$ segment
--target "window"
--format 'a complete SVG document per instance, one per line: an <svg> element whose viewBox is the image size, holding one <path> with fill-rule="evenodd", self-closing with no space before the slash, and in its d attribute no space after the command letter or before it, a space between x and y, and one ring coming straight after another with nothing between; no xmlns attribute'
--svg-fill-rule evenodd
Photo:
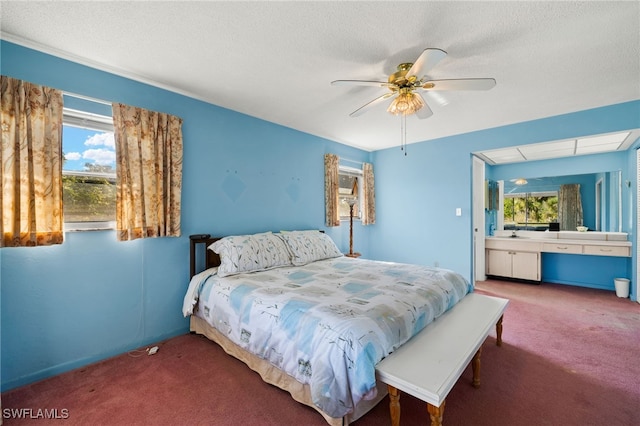
<svg viewBox="0 0 640 426"><path fill-rule="evenodd" d="M112 117L88 113L64 108L63 124L63 198L65 230L115 229L116 182L115 148Z"/></svg>
<svg viewBox="0 0 640 426"><path fill-rule="evenodd" d="M361 219L361 208L360 204L362 199L361 194L362 170L340 166L339 169L339 213L341 221L350 219L350 203L353 203L353 212L354 218Z"/></svg>
<svg viewBox="0 0 640 426"><path fill-rule="evenodd" d="M505 194L504 203L504 230L532 230L543 231L549 229L549 223L558 221L558 194L555 190L548 192L521 193L513 194Z"/></svg>

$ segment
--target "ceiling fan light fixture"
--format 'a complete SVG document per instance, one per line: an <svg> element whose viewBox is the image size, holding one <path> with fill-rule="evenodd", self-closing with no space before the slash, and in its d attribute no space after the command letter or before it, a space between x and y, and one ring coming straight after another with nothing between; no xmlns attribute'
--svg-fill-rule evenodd
<svg viewBox="0 0 640 426"><path fill-rule="evenodd" d="M379 96L351 113L350 117L357 117L361 115L367 110L392 96L395 97L386 110L391 114L401 117L401 147L406 156L406 119L408 115L416 114L417 118L424 119L434 114L419 92L421 90L431 91L436 95L438 91L457 90L487 90L495 86L495 78L451 79L426 81L428 72L441 60L448 54L444 50L436 48L425 48L415 62L407 62L399 64L396 72L389 75L387 82L366 80L335 80L330 83L334 85L341 85L345 84L384 87L391 91Z"/></svg>
<svg viewBox="0 0 640 426"><path fill-rule="evenodd" d="M387 109L388 112L394 115L410 115L423 108L425 104L422 97L415 95L410 88L401 88L397 97L392 102Z"/></svg>

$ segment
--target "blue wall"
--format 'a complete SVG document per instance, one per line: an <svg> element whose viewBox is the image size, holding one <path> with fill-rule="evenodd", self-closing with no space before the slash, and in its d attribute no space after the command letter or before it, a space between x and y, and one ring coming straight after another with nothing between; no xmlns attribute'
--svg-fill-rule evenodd
<svg viewBox="0 0 640 426"><path fill-rule="evenodd" d="M611 199L605 212L613 231L618 231L618 174L609 172L618 170L622 171L622 181L630 180L634 173L627 168L627 156L636 154L634 150L626 152L617 152L602 154L579 156L573 158L542 161L536 161L488 167L488 173L493 180L505 180L518 176L526 176L530 182L527 186L535 187L535 177L559 176L556 181L560 183L580 183L584 208L584 224L591 229L595 229L595 176L605 178L608 185L605 191ZM548 253L542 255L542 281L561 284L575 285L608 290L614 290L614 278L623 277L632 279L633 275L631 258L596 256L584 256ZM622 210L628 216L633 214L629 211L632 192L630 187L622 185ZM628 220L624 221L623 216L622 231L632 234L633 230ZM589 172L594 174L584 174Z"/></svg>
<svg viewBox="0 0 640 426"><path fill-rule="evenodd" d="M471 277L473 264L472 247L473 236L471 210L472 202L471 153L492 149L640 128L640 100L590 110L438 139L410 145L407 156L402 155L399 149L389 149L373 152L376 175L377 225L369 230L370 256L374 258L433 265L453 269ZM635 149L625 152L521 163L501 167L503 174L487 172L487 177L495 180L519 176L536 177L563 174L577 174L621 170L623 182L635 182ZM623 231L629 233L630 240L634 242L634 221L635 185L623 185ZM601 265L629 278L635 277L634 262L626 258L621 269L618 259ZM462 209L462 217L454 216L457 207ZM588 285L588 281L572 283Z"/></svg>
<svg viewBox="0 0 640 426"><path fill-rule="evenodd" d="M0 249L2 390L6 390L187 331L188 324L181 314L182 299L188 282L188 234L207 232L214 235L285 229L324 228L323 154L330 152L352 160L373 162L376 176L377 224L365 227L355 223L354 236L357 251L370 258L442 266L471 277L472 254L471 205L471 153L476 151L640 127L640 101L409 145L407 157L397 148L369 153L230 111L219 107L2 41L0 45L2 74L99 99L115 101L177 115L183 118L184 154L182 205L182 237L118 243L113 231L68 233L64 244L54 247ZM348 250L348 224L326 230L342 250ZM635 152L622 156L623 179L635 182ZM631 213L634 198L625 194L623 208ZM626 217L625 231L633 232L634 217ZM559 160L554 167L567 167L567 163ZM455 208L462 208L462 217L455 216Z"/></svg>
<svg viewBox="0 0 640 426"><path fill-rule="evenodd" d="M542 281L551 283L575 285L605 290L615 290L614 281L615 278L631 278L631 259L626 257L591 256L551 253L542 253Z"/></svg>
<svg viewBox="0 0 640 426"><path fill-rule="evenodd" d="M183 117L184 155L182 205L182 237L116 242L114 231L66 233L64 244L52 247L24 248L4 248L0 250L1 306L1 378L3 391L188 331L188 322L181 314L182 299L188 283L189 234L206 232L216 236L270 230L324 228L324 154L329 152L357 161L369 161L369 153L257 119L196 100L28 49L3 41L1 45L1 74L99 99L120 102ZM327 230L342 250L348 251L348 222ZM353 232L358 251L367 256L367 229L356 221Z"/></svg>

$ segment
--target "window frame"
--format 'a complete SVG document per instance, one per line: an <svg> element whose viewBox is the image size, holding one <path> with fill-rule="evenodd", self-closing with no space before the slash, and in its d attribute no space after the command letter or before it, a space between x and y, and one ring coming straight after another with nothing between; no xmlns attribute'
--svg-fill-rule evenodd
<svg viewBox="0 0 640 426"><path fill-rule="evenodd" d="M339 178L339 182L341 176L350 176L355 177L358 181L358 193L355 197L357 201L357 214L354 214L353 219L356 220L361 220L362 216L363 174L363 170L361 169L345 166L339 165L338 170ZM338 210L340 214L340 206L340 205L349 197L345 195L340 193L340 187L339 185L338 194L338 199L339 205ZM350 214L344 215L341 214L339 216L340 221L350 221Z"/></svg>
<svg viewBox="0 0 640 426"><path fill-rule="evenodd" d="M88 112L70 108L63 108L63 127L68 126L96 131L115 133L112 117ZM63 221L63 232L102 231L116 229L116 223L115 218L111 221L91 221L81 222ZM83 171L66 171L62 169L62 177L72 175L86 177L104 178L116 183L116 173L85 172ZM65 146L63 138L62 144L63 150ZM114 205L114 217L115 215L115 203ZM63 210L64 208L64 199L63 201Z"/></svg>
<svg viewBox="0 0 640 426"><path fill-rule="evenodd" d="M536 191L526 192L504 194L503 205L502 204L503 229L510 230L510 221L509 225L504 216L506 212L505 205L508 199L513 199L518 198L525 199L525 208L526 206L526 199L530 198L549 197L559 197L559 191ZM549 229L549 222L531 222L527 221L523 223L515 222L514 226L514 230L529 230L529 228L534 226L540 230L544 228ZM528 219L529 215L525 213L525 218Z"/></svg>

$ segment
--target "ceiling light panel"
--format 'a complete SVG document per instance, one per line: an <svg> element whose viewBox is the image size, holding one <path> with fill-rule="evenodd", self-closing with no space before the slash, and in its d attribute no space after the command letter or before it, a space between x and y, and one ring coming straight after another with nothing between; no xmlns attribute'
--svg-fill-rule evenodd
<svg viewBox="0 0 640 426"><path fill-rule="evenodd" d="M525 159L517 148L504 148L506 149L501 149L486 151L482 152L481 154L490 160L497 164L512 162L524 161Z"/></svg>
<svg viewBox="0 0 640 426"><path fill-rule="evenodd" d="M530 156L548 152L566 152L567 149L573 151L575 147L575 140L567 140L563 141L544 143L522 146L519 148L527 158L531 158Z"/></svg>
<svg viewBox="0 0 640 426"><path fill-rule="evenodd" d="M571 139L510 147L476 153L485 158L494 165L520 162L530 160L541 160L566 157L577 155L593 154L626 150L640 137L640 128L629 131L591 136L577 139Z"/></svg>
<svg viewBox="0 0 640 426"><path fill-rule="evenodd" d="M538 160L556 158L571 156L575 155L575 150L572 146L571 148L556 149L552 150L542 151L537 151L525 154L529 160Z"/></svg>
<svg viewBox="0 0 640 426"><path fill-rule="evenodd" d="M623 143L630 133L631 132L624 132L620 133L598 136L578 139L578 146L606 145L617 144L618 147Z"/></svg>
<svg viewBox="0 0 640 426"><path fill-rule="evenodd" d="M576 152L577 155L586 154L600 153L616 151L619 147L621 143L614 143L593 145L579 145Z"/></svg>

